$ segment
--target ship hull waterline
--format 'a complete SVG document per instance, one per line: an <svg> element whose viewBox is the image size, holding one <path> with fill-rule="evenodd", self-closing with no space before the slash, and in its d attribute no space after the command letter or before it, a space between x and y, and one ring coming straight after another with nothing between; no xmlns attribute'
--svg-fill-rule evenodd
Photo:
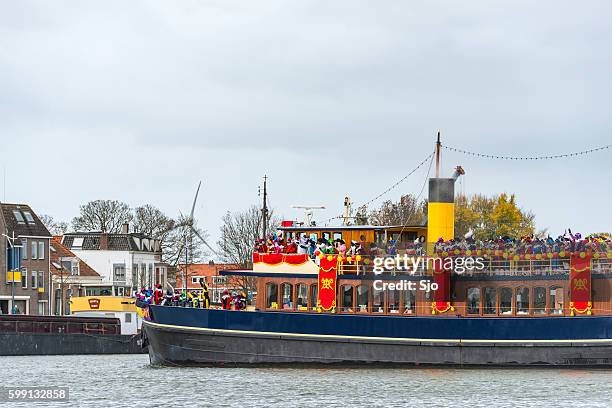
<svg viewBox="0 0 612 408"><path fill-rule="evenodd" d="M154 365L185 366L314 365L334 365L353 366L357 365L404 366L446 366L469 367L486 366L509 367L612 367L612 340L605 339L585 340L541 340L533 341L457 340L413 339L269 332L246 330L230 330L213 328L180 326L149 321L144 323L143 329L149 348L150 362Z"/></svg>

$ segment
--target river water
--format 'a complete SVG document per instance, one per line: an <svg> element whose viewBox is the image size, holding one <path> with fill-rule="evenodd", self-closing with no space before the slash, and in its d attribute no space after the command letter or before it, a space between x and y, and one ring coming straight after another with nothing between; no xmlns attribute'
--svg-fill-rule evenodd
<svg viewBox="0 0 612 408"><path fill-rule="evenodd" d="M20 403L11 405L0 401L0 406L103 407L150 407L161 406L174 407L223 406L260 407L407 407L537 407L612 407L612 370L536 369L481 369L375 368L165 368L149 366L147 355L97 355L93 356L50 356L0 357L0 378L3 386L68 386L70 395L70 402Z"/></svg>

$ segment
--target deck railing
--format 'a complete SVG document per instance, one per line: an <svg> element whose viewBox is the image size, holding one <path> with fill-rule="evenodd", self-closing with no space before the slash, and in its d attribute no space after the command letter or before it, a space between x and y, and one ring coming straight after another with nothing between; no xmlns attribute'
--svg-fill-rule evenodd
<svg viewBox="0 0 612 408"><path fill-rule="evenodd" d="M513 260L490 258L481 258L482 268L476 266L472 269L467 269L459 271L455 268L454 273L458 275L471 276L545 276L570 275L570 257L560 258L534 260ZM376 257L366 256L361 256L360 262L353 259L341 262L339 269L339 274L350 275L400 275L429 276L432 272L431 260L428 268L424 265L427 261L423 258L422 264L415 269L412 262L408 261L408 270L404 269L404 264L400 256L400 267L395 266L390 269L380 265L381 261L375 261ZM612 258L607 258L592 259L591 264L591 273L612 276ZM375 262L379 262L379 267L385 270L376 272ZM384 259L382 256L377 258Z"/></svg>

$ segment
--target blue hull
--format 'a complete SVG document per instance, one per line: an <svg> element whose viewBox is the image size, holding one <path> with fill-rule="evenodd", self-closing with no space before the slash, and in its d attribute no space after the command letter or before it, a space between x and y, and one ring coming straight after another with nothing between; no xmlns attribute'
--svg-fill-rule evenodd
<svg viewBox="0 0 612 408"><path fill-rule="evenodd" d="M379 316L365 315L269 312L247 312L151 306L151 321L165 325L239 331L317 335L369 337L400 339L461 340L508 341L543 341L612 340L612 316L600 316L521 318L511 318L495 317L488 318L444 317L440 316L424 317L410 317L383 315Z"/></svg>
<svg viewBox="0 0 612 408"><path fill-rule="evenodd" d="M382 316L270 312L247 312L151 306L149 311L150 319L144 323L143 328L149 344L149 353L152 364L206 366L210 365L297 364L380 364L384 365L503 366L612 367L612 317L479 318Z"/></svg>

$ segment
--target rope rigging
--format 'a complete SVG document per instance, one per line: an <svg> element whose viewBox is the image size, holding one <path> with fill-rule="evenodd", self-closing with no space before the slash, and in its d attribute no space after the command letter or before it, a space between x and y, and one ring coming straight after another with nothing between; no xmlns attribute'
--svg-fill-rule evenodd
<svg viewBox="0 0 612 408"><path fill-rule="evenodd" d="M611 148L612 144L605 145L590 149L575 152L560 154L532 156L515 156L481 153L444 145L440 144L441 147L447 150L472 156L490 159L525 161L530 160L550 160L582 156ZM376 196L356 206L357 209L367 206L393 190L424 165L427 161L431 159L430 166L427 174L429 175L433 161L436 152L434 151L426 157L413 169L406 175ZM327 219L324 223L337 219L344 218L341 215ZM422 188L419 199L423 192Z"/></svg>
<svg viewBox="0 0 612 408"><path fill-rule="evenodd" d="M514 156L498 155L479 153L444 145L442 145L442 148L452 151L478 157L493 159L510 160L546 160L566 158L584 155L607 149L612 147L612 144L609 144L595 148L571 153L553 155L535 156Z"/></svg>
<svg viewBox="0 0 612 408"><path fill-rule="evenodd" d="M366 206L380 198L395 188L403 182L410 176L416 172L420 168L429 160L433 158L435 152L432 152L426 157L413 169L406 175L381 193L366 202L363 203L355 208L360 208Z"/></svg>
<svg viewBox="0 0 612 408"><path fill-rule="evenodd" d="M355 208L359 209L366 206L380 198L398 186L419 169L429 160L431 159L429 168L428 173L429 174L435 153L436 152L432 152L426 157L414 168L410 172L395 183L379 194L371 199L355 207ZM325 224L333 220L338 219L345 218L341 215L327 219L323 223ZM422 195L423 188L421 192Z"/></svg>

